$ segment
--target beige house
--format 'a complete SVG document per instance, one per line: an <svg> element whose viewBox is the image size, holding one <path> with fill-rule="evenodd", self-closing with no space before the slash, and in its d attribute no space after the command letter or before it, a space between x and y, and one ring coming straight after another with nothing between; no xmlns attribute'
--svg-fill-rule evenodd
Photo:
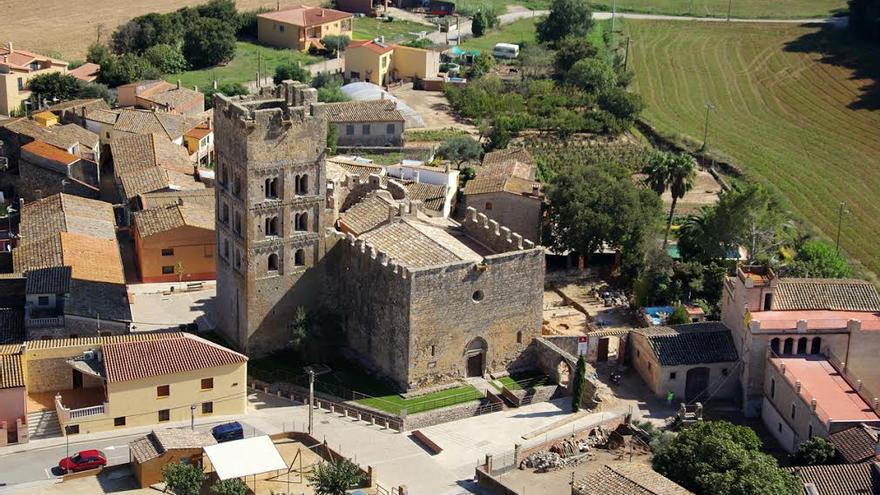
<svg viewBox="0 0 880 495"><path fill-rule="evenodd" d="M332 103L326 103L315 105L313 109L315 115L326 115L329 123L337 127L337 145L344 148L357 147L402 147L404 142L405 118L397 108L394 100L381 100L355 101Z"/></svg>
<svg viewBox="0 0 880 495"><path fill-rule="evenodd" d="M23 358L24 379L29 399L29 418L36 422L47 422L46 416L56 416L62 430L68 434L87 433L166 423L188 421L192 418L241 414L246 411L246 357L194 335L183 333L144 333L120 336L31 341L26 343Z"/></svg>
<svg viewBox="0 0 880 495"><path fill-rule="evenodd" d="M196 90L182 87L179 80L175 85L162 80L149 80L135 82L117 87L117 104L122 107L135 107L143 109L171 112L186 115L195 115L204 112L204 94Z"/></svg>
<svg viewBox="0 0 880 495"><path fill-rule="evenodd" d="M305 51L313 47L320 49L324 48L321 42L322 37L333 35L344 35L352 38L353 15L349 13L327 8L302 6L257 14L258 39L260 43L283 48L288 48Z"/></svg>
<svg viewBox="0 0 880 495"><path fill-rule="evenodd" d="M386 43L382 37L374 40L364 41L355 41L349 44L345 52L345 80L370 82L381 86L394 81L403 80L423 79L434 76L439 72L440 52Z"/></svg>
<svg viewBox="0 0 880 495"><path fill-rule="evenodd" d="M12 42L8 42L5 46L0 47L0 115L10 115L14 112L19 112L23 110L23 102L31 97L31 92L28 88L28 81L36 76L56 72L67 74L68 63L63 61L26 51L14 48Z"/></svg>
<svg viewBox="0 0 880 495"><path fill-rule="evenodd" d="M730 330L716 322L662 327L651 327L631 332L629 341L632 348L633 365L642 378L657 397L664 398L671 392L677 402L706 402L710 399L730 399L736 395L736 380L730 376L737 367L738 357Z"/></svg>

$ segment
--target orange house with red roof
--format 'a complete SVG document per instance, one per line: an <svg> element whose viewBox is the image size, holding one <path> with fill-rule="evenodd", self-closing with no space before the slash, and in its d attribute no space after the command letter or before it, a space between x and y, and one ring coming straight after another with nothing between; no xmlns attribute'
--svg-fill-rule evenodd
<svg viewBox="0 0 880 495"><path fill-rule="evenodd" d="M67 62L30 52L14 48L12 42L8 42L5 46L0 46L0 115L9 115L14 112L21 112L23 102L31 97L31 92L28 88L28 82L36 76L55 72L67 73Z"/></svg>
<svg viewBox="0 0 880 495"><path fill-rule="evenodd" d="M439 72L440 56L439 52L388 43L381 37L373 40L351 42L345 51L345 80L370 82L379 85L385 85L392 81L418 79L433 77Z"/></svg>
<svg viewBox="0 0 880 495"><path fill-rule="evenodd" d="M319 7L301 6L264 13L257 14L258 39L261 43L282 48L288 48L305 51L312 47L322 49L321 39L326 36L335 35L344 35L352 38L353 15L347 12Z"/></svg>

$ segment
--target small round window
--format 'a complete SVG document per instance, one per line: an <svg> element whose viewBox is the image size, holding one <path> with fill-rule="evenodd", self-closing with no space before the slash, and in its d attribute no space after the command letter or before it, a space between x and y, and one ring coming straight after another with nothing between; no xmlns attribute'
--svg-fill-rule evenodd
<svg viewBox="0 0 880 495"><path fill-rule="evenodd" d="M484 294L482 290L478 290L474 292L472 296L472 300L475 302L479 302L483 300L484 298Z"/></svg>

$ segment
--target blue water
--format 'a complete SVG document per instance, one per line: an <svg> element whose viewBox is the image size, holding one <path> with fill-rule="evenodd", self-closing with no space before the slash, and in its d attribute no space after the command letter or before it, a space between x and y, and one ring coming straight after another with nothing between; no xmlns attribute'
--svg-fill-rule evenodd
<svg viewBox="0 0 880 495"><path fill-rule="evenodd" d="M662 306L660 307L648 307L644 308L644 310L650 318L654 326L659 326L664 324L664 318L669 316L673 312L674 308L671 306ZM659 316L662 312L665 316L663 317Z"/></svg>

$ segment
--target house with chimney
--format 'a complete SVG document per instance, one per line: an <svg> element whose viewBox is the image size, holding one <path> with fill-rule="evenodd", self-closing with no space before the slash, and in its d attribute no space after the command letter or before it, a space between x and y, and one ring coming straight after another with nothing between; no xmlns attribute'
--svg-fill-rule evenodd
<svg viewBox="0 0 880 495"><path fill-rule="evenodd" d="M352 38L353 28L353 15L347 12L321 7L310 7L302 5L290 8L257 14L257 21L258 41L263 44L278 47L306 51L312 48L319 49L325 49L320 39L332 35L343 35Z"/></svg>
<svg viewBox="0 0 880 495"><path fill-rule="evenodd" d="M31 52L15 48L10 40L5 46L0 46L0 115L11 115L15 113L25 113L24 102L30 98L32 94L28 87L28 81L37 76L57 72L66 74L68 66L67 62Z"/></svg>
<svg viewBox="0 0 880 495"><path fill-rule="evenodd" d="M436 76L439 71L440 59L440 52L390 43L385 41L384 36L371 40L351 42L346 49L344 76L347 81L359 81L368 82L382 86L394 81L408 81Z"/></svg>

